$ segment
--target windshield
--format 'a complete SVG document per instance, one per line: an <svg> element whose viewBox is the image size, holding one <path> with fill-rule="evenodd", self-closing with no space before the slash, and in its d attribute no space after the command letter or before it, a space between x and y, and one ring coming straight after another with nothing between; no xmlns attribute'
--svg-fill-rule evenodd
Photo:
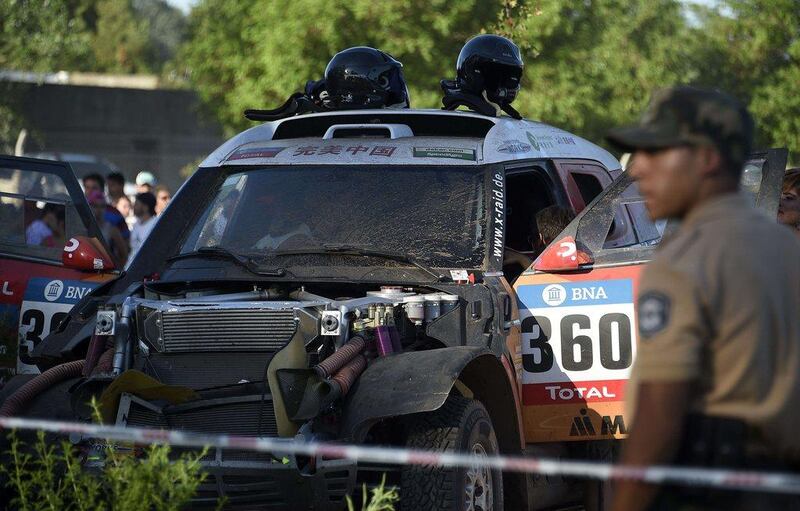
<svg viewBox="0 0 800 511"><path fill-rule="evenodd" d="M276 253L334 245L344 245L405 254L414 260L434 267L451 268L480 268L484 263L486 213L485 170L478 167L321 167L270 167L228 175L191 231L181 250L183 254L204 247L219 246L235 253L250 256L276 257ZM363 265L357 258L343 258L344 264ZM284 254L282 264L292 264Z"/></svg>

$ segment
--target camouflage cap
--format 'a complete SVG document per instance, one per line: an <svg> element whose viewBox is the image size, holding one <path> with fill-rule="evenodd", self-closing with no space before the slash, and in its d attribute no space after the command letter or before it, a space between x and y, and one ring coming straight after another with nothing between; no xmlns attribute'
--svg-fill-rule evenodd
<svg viewBox="0 0 800 511"><path fill-rule="evenodd" d="M640 149L657 149L685 145L709 145L717 148L724 158L732 164L742 163L751 151L754 126L753 121L745 106L733 97L718 91L685 86L678 86L657 91L637 125L613 130L606 137L608 141L623 150L630 152Z"/></svg>

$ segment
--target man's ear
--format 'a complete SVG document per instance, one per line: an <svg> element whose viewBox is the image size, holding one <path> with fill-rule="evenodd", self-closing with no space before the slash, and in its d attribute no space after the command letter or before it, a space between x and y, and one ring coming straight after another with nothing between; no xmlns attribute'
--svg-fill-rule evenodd
<svg viewBox="0 0 800 511"><path fill-rule="evenodd" d="M703 145L696 148L696 156L698 160L699 167L702 175L708 177L715 176L725 171L723 167L724 161L719 150L712 146Z"/></svg>

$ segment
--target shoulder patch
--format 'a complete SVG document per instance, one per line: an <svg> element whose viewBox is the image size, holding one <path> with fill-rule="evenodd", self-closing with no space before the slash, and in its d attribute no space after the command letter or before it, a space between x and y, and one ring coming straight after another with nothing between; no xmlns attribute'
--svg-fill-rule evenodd
<svg viewBox="0 0 800 511"><path fill-rule="evenodd" d="M638 320L639 330L643 338L649 337L663 330L669 324L671 304L669 297L662 293L654 291L650 291L640 296L638 300Z"/></svg>

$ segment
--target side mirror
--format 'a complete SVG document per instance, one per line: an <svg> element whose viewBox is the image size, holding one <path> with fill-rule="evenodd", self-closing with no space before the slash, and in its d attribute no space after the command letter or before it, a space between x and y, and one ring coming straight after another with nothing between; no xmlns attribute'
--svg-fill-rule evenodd
<svg viewBox="0 0 800 511"><path fill-rule="evenodd" d="M550 245L536 260L533 265L535 270L546 271L564 271L577 269L584 265L593 263L592 257L588 254L577 248L577 244L572 236L567 236L558 242Z"/></svg>
<svg viewBox="0 0 800 511"><path fill-rule="evenodd" d="M113 270L115 266L111 258L100 241L95 238L90 238L83 236L76 236L68 240L62 253L62 262L65 267L85 271L92 271Z"/></svg>

